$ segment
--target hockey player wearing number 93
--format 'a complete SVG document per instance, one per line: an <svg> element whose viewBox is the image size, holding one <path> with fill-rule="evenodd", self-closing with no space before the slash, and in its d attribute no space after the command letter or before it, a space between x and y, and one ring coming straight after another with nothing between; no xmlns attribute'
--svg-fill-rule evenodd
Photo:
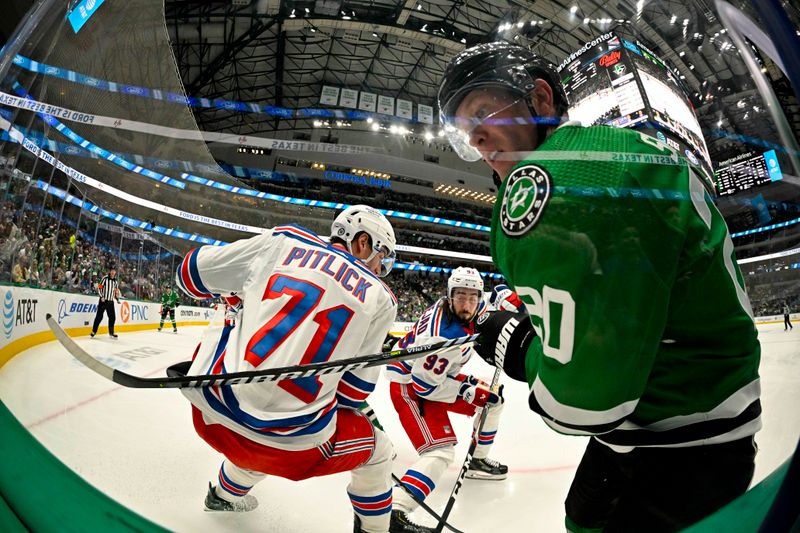
<svg viewBox="0 0 800 533"><path fill-rule="evenodd" d="M506 478L508 470L506 466L487 457L498 429L503 404L502 387L493 392L485 382L461 371L475 351L470 346L460 346L441 351L415 360L390 363L386 368L386 376L390 384L390 395L403 427L420 458L400 477L405 490L398 488L394 494L394 506L403 521L417 506L417 501L422 501L434 491L440 478L453 461L456 439L448 413L475 416L474 424L479 425L480 417L476 415L483 406L488 410L485 422L476 438L477 445L465 477L474 479L501 480ZM484 295L484 281L476 268L460 267L452 270L447 283L447 295L425 310L406 336L399 340L398 347L405 349L415 346L474 334L475 320L489 308L519 311L522 305L514 293L503 285Z"/></svg>
<svg viewBox="0 0 800 533"><path fill-rule="evenodd" d="M389 221L377 210L361 205L348 207L333 220L330 245L309 230L293 225L276 227L259 236L218 247L206 246L188 252L175 277L180 288L195 298L224 297L229 307L225 326L208 329L196 352L189 374L213 374L332 361L380 351L383 340L395 319L397 302L390 289L380 280L394 266L395 234ZM208 511L248 511L258 504L248 491L269 474L297 481L347 471L352 472L347 491L355 513L355 531L373 532L404 531L404 525L392 522L392 445L388 437L356 409L374 389L381 367L274 382L181 389L192 404L193 423L199 436L225 457L215 487L210 484L205 506Z"/></svg>
<svg viewBox="0 0 800 533"><path fill-rule="evenodd" d="M742 494L752 479L756 449L753 436L760 428L759 344L751 310L725 222L703 187L698 171L656 139L628 129L603 126L585 127L565 120L567 101L553 65L520 46L500 42L477 45L458 54L446 68L438 95L441 119L455 152L468 161L484 160L499 181L490 237L492 259L525 304L530 317L501 311L488 316L475 327L481 335L476 350L486 361L501 366L509 377L529 383L529 406L556 432L591 437L565 501L567 528L572 531L676 531L691 524Z"/></svg>

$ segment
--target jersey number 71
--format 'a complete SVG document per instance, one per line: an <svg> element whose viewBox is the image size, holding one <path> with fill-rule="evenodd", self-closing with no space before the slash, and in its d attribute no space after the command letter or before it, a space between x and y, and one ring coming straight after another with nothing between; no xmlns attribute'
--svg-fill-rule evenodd
<svg viewBox="0 0 800 533"><path fill-rule="evenodd" d="M276 299L285 294L289 299L276 315L260 328L247 344L245 360L255 367L260 365L288 338L292 335L300 324L305 321L318 305L325 290L310 282L280 274L273 274L268 281L262 300ZM312 320L318 324L317 330L299 361L302 365L327 361L331 355L355 312L342 304L315 312ZM315 400L321 390L321 383L318 376L279 381L279 386L305 403L310 403Z"/></svg>

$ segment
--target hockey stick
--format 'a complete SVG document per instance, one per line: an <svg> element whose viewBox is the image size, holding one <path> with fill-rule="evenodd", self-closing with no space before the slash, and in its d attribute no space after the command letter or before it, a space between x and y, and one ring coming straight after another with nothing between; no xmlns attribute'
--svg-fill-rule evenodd
<svg viewBox="0 0 800 533"><path fill-rule="evenodd" d="M436 512L422 500L421 500L407 488L397 476L393 472L392 478L398 486L399 486L423 509L440 523L443 523L445 527L454 533L464 533L446 522L444 518Z"/></svg>
<svg viewBox="0 0 800 533"><path fill-rule="evenodd" d="M479 423L473 432L472 439L465 458L448 501L435 530L436 533L441 533L446 524L446 521L455 503L456 497L462 485L463 481L472 459L477 445L480 433L483 427L489 410L484 406L481 411ZM502 369L501 367L496 367L495 372L490 387L493 392L497 386Z"/></svg>
<svg viewBox="0 0 800 533"><path fill-rule="evenodd" d="M331 361L277 368L221 374L145 378L132 375L113 368L96 359L78 345L57 323L51 314L47 314L46 319L57 340L65 347L70 354L89 368L107 379L126 387L135 388L182 388L203 387L295 379L324 374L341 373L351 370L381 365L415 358L450 347L474 342L478 338L477 334L409 348L359 356L340 361Z"/></svg>

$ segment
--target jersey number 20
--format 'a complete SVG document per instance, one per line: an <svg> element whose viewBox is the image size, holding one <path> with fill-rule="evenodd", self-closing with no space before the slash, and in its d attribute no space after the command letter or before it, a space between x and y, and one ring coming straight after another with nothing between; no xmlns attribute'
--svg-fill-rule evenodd
<svg viewBox="0 0 800 533"><path fill-rule="evenodd" d="M317 307L325 290L310 282L280 274L273 274L270 278L263 296L261 300L277 299L286 294L290 298L276 315L260 328L247 344L245 359L256 368L263 363L297 328ZM298 363L303 365L327 361L335 348L355 312L342 304L315 312L312 320L319 325ZM315 400L321 389L321 383L317 375L298 379L279 381L279 386L305 403L310 403Z"/></svg>

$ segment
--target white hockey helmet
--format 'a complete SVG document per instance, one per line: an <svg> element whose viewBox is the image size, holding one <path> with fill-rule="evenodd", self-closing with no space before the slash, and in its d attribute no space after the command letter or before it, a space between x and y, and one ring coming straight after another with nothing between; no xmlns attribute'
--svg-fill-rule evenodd
<svg viewBox="0 0 800 533"><path fill-rule="evenodd" d="M467 267L458 267L452 271L448 279L447 297L451 300L454 289L459 288L464 288L478 290L482 295L484 287L483 279L480 274L475 268Z"/></svg>
<svg viewBox="0 0 800 533"><path fill-rule="evenodd" d="M383 252L384 256L381 262L381 268L380 277L385 277L392 270L396 256L395 251L396 240L394 231L391 224L385 216L377 210L367 205L353 205L348 207L336 216L331 227L331 237L339 238L346 242L348 251L352 252L351 244L354 237L360 232L366 232L371 238L373 250L365 262L369 262L378 252Z"/></svg>

